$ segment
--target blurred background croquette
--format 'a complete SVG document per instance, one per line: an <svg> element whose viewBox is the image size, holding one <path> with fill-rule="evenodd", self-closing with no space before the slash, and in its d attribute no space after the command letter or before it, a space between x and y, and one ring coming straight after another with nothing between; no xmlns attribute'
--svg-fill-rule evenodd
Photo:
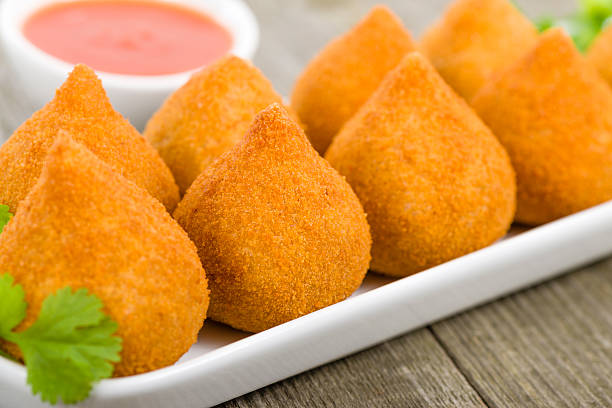
<svg viewBox="0 0 612 408"><path fill-rule="evenodd" d="M442 18L428 29L422 37L420 45L421 49L449 85L460 95L469 101L491 74L515 61L536 41L538 34L536 27L522 14L510 0L455 0L448 8Z"/></svg>
<svg viewBox="0 0 612 408"><path fill-rule="evenodd" d="M0 203L9 206L12 212L16 211L18 206L38 179L46 155L57 135L59 130L67 131L75 140L84 145L117 172L145 189L154 197L161 201L170 212L174 209L179 199L178 189L171 173L157 152L135 128L120 114L113 109L101 84L94 71L84 65L77 65L64 83L57 91L54 99L24 122L0 148L0 167L2 174L2 183L0 183Z"/></svg>
<svg viewBox="0 0 612 408"><path fill-rule="evenodd" d="M602 77L612 86L612 25L608 25L594 40L588 50L586 56L588 60L599 72Z"/></svg>
<svg viewBox="0 0 612 408"><path fill-rule="evenodd" d="M398 67L389 73L379 88L353 118L349 120L331 145L325 157L347 179L364 206L373 233L372 269L382 274L399 277L410 275L490 245L506 233L514 217L516 194L515 177L507 154L494 136L461 97L455 94L423 56L415 52L405 57Z"/></svg>
<svg viewBox="0 0 612 408"><path fill-rule="evenodd" d="M295 84L291 100L291 105L304 125L308 136L315 149L323 155L331 141L343 125L360 107L377 87L387 72L396 66L405 54L415 49L412 37L395 14L385 6L374 6L367 16L348 32L326 45L320 52L307 66Z"/></svg>
<svg viewBox="0 0 612 408"><path fill-rule="evenodd" d="M473 105L479 115L490 127L508 151L517 174L518 192L517 222L529 225L539 225L571 214L608 200L612 198L612 91L592 66L588 64L562 29L556 28L543 33L536 45L508 69L488 82L473 99Z"/></svg>
<svg viewBox="0 0 612 408"><path fill-rule="evenodd" d="M194 74L188 82L172 94L148 122L144 134L157 149L173 173L183 195L198 175L217 158L235 145L245 134L257 113L273 102L282 103L282 97L276 93L271 84L258 69L249 62L234 56L228 56Z"/></svg>
<svg viewBox="0 0 612 408"><path fill-rule="evenodd" d="M243 140L204 171L193 184L173 214L198 247L200 257L209 278L211 293L210 318L249 332L259 332L346 299L361 285L369 266L371 239L366 217L357 197L343 178L312 148L303 131L279 104L273 104L259 114Z"/></svg>

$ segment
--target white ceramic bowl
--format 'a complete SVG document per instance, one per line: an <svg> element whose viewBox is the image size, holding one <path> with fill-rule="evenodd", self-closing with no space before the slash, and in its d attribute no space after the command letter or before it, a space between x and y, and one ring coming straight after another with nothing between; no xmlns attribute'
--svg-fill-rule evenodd
<svg viewBox="0 0 612 408"><path fill-rule="evenodd" d="M26 19L34 12L44 6L58 2L58 0L2 0L0 12L0 35L9 64L20 90L33 106L38 109L52 99L56 88L65 80L73 65L48 54L38 48L26 39L21 29ZM152 76L140 76L115 74L97 71L114 107L141 130L151 116L161 105L168 95L187 81L190 76L195 70L168 75ZM241 0L155 0L163 2L179 4L207 14L230 32L233 38L233 46L230 53L246 59L251 59L256 51L259 40L259 31L256 19L250 8Z"/></svg>

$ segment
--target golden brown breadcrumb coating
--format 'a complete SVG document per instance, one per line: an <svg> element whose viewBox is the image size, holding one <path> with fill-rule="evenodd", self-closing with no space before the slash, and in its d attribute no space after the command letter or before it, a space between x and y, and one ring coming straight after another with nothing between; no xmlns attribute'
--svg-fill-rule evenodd
<svg viewBox="0 0 612 408"><path fill-rule="evenodd" d="M344 179L312 148L302 130L278 104L273 104L258 115L244 139L209 167L198 177L176 209L174 216L195 242L210 281L211 297L209 317L244 331L258 332L283 323L345 299L360 286L369 266L371 240L366 217L356 196Z"/></svg>
<svg viewBox="0 0 612 408"><path fill-rule="evenodd" d="M473 99L473 106L507 149L517 174L518 198L516 221L530 225L542 224L612 199L612 92L604 81L584 59L561 29L552 29L542 35L537 45L519 61L487 83Z"/></svg>
<svg viewBox="0 0 612 408"><path fill-rule="evenodd" d="M415 49L415 45L411 36L398 17L386 7L380 5L375 7L351 30L331 42L312 60L298 79L293 90L291 105L305 126L306 132L315 149L323 154L341 127L359 108L376 89L388 71L395 67L407 53Z"/></svg>
<svg viewBox="0 0 612 408"><path fill-rule="evenodd" d="M161 204L144 190L116 173L82 145L75 142L65 134L61 134L49 150L40 177L0 237L0 271L10 273L24 289L28 306L27 317L17 330L25 329L36 320L44 298L67 285L73 289L86 288L102 300L105 312L119 324L118 335L124 340L121 361L115 365L114 376L124 376L146 372L172 364L195 343L209 303L206 278L194 245ZM13 347L8 348L14 355L19 355Z"/></svg>
<svg viewBox="0 0 612 408"><path fill-rule="evenodd" d="M515 61L535 43L538 35L536 27L508 0L456 0L447 10L442 18L428 29L421 40L421 49L442 76L458 93L469 101L491 74Z"/></svg>
<svg viewBox="0 0 612 408"><path fill-rule="evenodd" d="M182 195L199 174L216 159L236 144L245 134L257 113L273 102L282 103L282 97L276 93L271 84L258 69L250 63L235 56L228 56L196 73L185 85L172 94L150 120L146 127L144 134L157 149L173 173Z"/></svg>
<svg viewBox="0 0 612 408"><path fill-rule="evenodd" d="M612 25L608 25L595 39L589 48L586 55L587 59L599 72L602 77L612 86Z"/></svg>
<svg viewBox="0 0 612 408"><path fill-rule="evenodd" d="M0 148L0 168L2 172L2 183L0 183L0 204L8 205L14 213L20 204L37 180L41 170L43 161L59 130L64 130L70 133L75 140L84 145L116 171L145 189L164 204L169 211L173 210L179 199L178 189L170 172L156 151L146 140L129 122L113 109L99 80L91 69L84 65L77 65L64 83L57 91L54 99L21 125L7 141Z"/></svg>
<svg viewBox="0 0 612 408"><path fill-rule="evenodd" d="M495 137L463 100L452 91L426 59L418 53L410 53L385 79L379 88L353 118L347 122L328 150L326 158L348 181L363 204L372 230L372 270L391 276L407 276L484 247L504 236L514 216L516 185L509 158Z"/></svg>

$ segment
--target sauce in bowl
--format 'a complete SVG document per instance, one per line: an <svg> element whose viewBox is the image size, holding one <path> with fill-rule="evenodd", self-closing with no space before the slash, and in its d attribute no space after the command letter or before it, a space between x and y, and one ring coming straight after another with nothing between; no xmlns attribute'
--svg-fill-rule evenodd
<svg viewBox="0 0 612 408"><path fill-rule="evenodd" d="M30 42L47 53L72 64L83 63L97 70L110 73L134 75L167 75L191 70L206 65L225 54L231 49L233 40L230 33L211 18L197 11L177 5L152 1L132 1L110 0L96 1L86 0L73 2L60 3L40 9L27 19L23 27L23 33Z"/></svg>

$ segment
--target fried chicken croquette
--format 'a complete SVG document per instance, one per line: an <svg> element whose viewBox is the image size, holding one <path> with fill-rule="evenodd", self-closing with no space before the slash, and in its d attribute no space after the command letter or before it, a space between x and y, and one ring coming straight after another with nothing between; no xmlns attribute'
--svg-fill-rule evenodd
<svg viewBox="0 0 612 408"><path fill-rule="evenodd" d="M210 317L238 329L251 332L258 332L286 322L345 299L360 286L369 266L371 240L366 217L356 196L344 179L313 149L302 130L278 104L273 104L258 115L244 139L205 170L195 181L173 214L195 243L209 278L211 292Z"/></svg>
<svg viewBox="0 0 612 408"><path fill-rule="evenodd" d="M510 226L515 210L515 177L507 154L494 136L464 101L452 91L426 59L418 53L410 53L384 80L379 88L353 118L349 120L334 140L325 157L344 176L355 191L368 215L373 240L371 269L383 274L398 277L410 275L489 245L504 235Z"/></svg>
<svg viewBox="0 0 612 408"><path fill-rule="evenodd" d="M145 189L164 204L169 211L173 210L179 199L178 189L170 172L156 151L146 140L129 122L113 109L99 80L91 69L84 65L76 65L66 81L57 91L54 99L20 126L8 140L0 148L0 169L2 169L2 183L0 183L0 204L8 205L13 213L39 177L44 159L59 130L64 130L70 133L75 140L84 145L116 171Z"/></svg>
<svg viewBox="0 0 612 408"><path fill-rule="evenodd" d="M194 245L161 204L144 190L115 172L82 145L62 133L48 150L40 177L20 206L19 210L0 236L0 271L9 272L24 289L28 306L26 318L16 330L23 330L35 321L45 297L68 285L74 290L85 288L103 301L105 311L118 325L117 334L124 340L121 361L115 365L114 376L124 376L146 372L173 364L184 354L197 339L197 334L203 323L208 303L207 281ZM4 347L19 358L16 347Z"/></svg>
<svg viewBox="0 0 612 408"><path fill-rule="evenodd" d="M612 92L605 82L579 53L568 36L560 29L552 29L542 35L536 46L521 59L504 72L490 80L473 99L473 107L490 127L508 151L517 174L518 202L516 221L529 225L539 225L612 199Z"/></svg>
<svg viewBox="0 0 612 408"><path fill-rule="evenodd" d="M598 70L600 75L612 86L612 25L608 25L595 39L589 48L586 55L587 60Z"/></svg>
<svg viewBox="0 0 612 408"><path fill-rule="evenodd" d="M503 68L517 59L536 42L538 34L534 25L508 0L456 0L448 9L442 18L425 33L421 41L421 49L449 85L460 95L469 101L492 73Z"/></svg>
<svg viewBox="0 0 612 408"><path fill-rule="evenodd" d="M179 186L182 195L198 175L216 159L236 144L245 134L257 113L273 102L283 103L281 96L275 92L271 84L258 69L248 62L233 55L222 59L196 74L182 87L172 94L154 115L146 126L144 134L157 149L173 173Z"/></svg>
<svg viewBox="0 0 612 408"><path fill-rule="evenodd" d="M298 79L293 90L291 105L304 125L309 139L317 151L323 154L341 127L359 108L375 90L387 72L396 66L407 53L415 49L415 45L411 36L397 16L385 6L376 6L353 29L331 42L312 60Z"/></svg>

